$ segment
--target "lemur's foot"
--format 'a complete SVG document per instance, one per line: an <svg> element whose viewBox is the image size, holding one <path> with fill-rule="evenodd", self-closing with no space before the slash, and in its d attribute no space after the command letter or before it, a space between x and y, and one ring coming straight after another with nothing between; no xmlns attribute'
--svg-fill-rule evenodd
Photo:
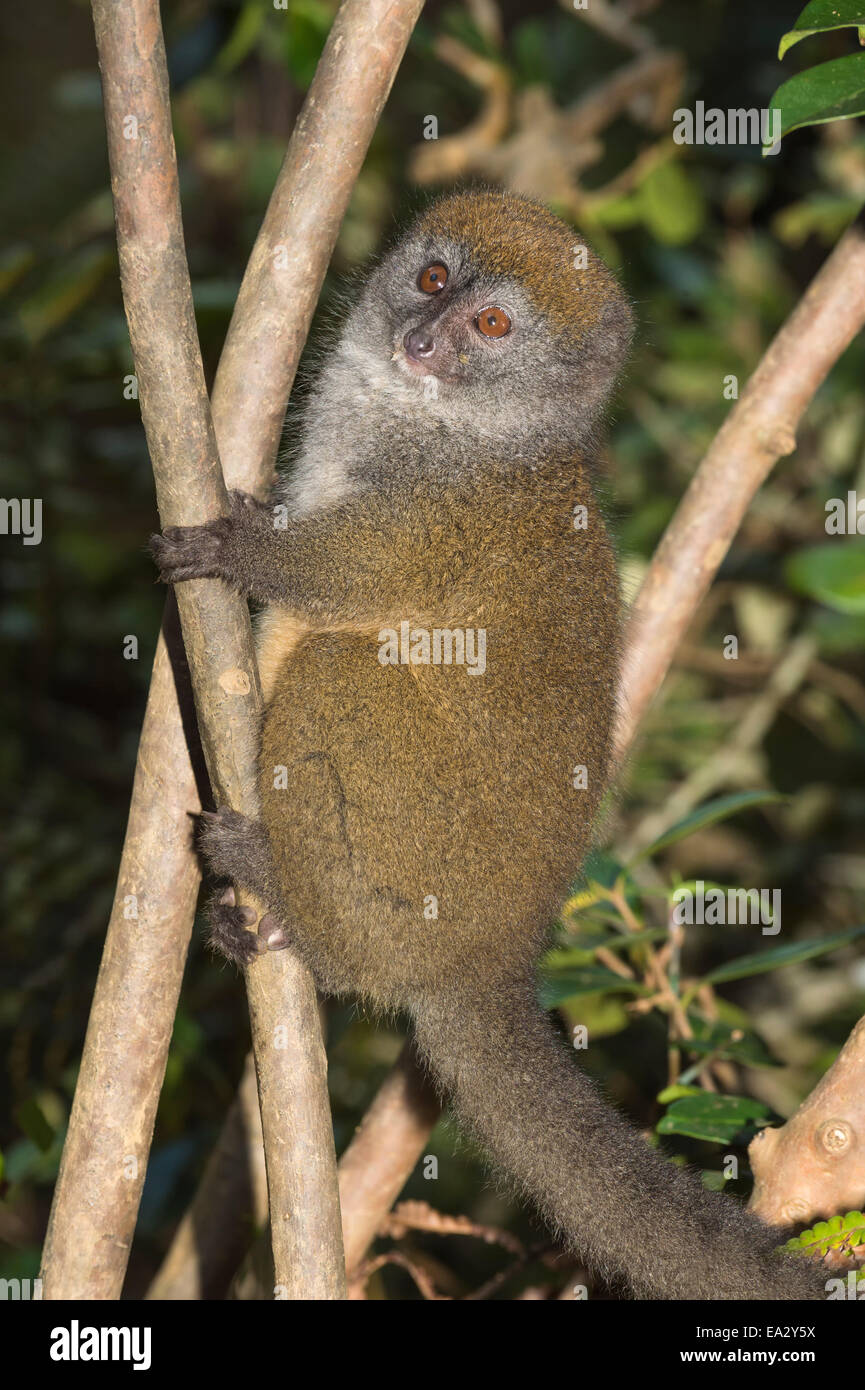
<svg viewBox="0 0 865 1390"><path fill-rule="evenodd" d="M262 917L256 933L248 929L256 920L257 913L250 906L237 906L234 887L228 886L211 901L209 909L210 935L209 940L212 947L241 967L248 966L259 954L286 948L289 944L289 935L286 927L270 911Z"/></svg>
<svg viewBox="0 0 865 1390"><path fill-rule="evenodd" d="M260 823L227 807L221 807L215 812L203 812L200 817L199 846L210 867L218 877L232 880L247 889L264 902L272 902L275 889L275 879L266 832ZM289 943L289 931L272 912L264 913L256 934L247 930L256 920L255 910L249 907L237 907L235 889L229 886L210 904L211 944L240 965L247 965L258 953L285 948Z"/></svg>
<svg viewBox="0 0 865 1390"><path fill-rule="evenodd" d="M234 518L223 516L199 526L166 528L162 535L151 536L149 548L163 582L174 584L187 580L205 578L228 578L226 559L227 545L235 527Z"/></svg>
<svg viewBox="0 0 865 1390"><path fill-rule="evenodd" d="M232 550L239 532L252 526L259 527L266 524L272 510L267 504L261 503L250 494L233 489L229 496L230 513L198 526L165 528L162 535L151 536L149 548L163 582L172 584L196 578L221 578L237 587L236 566L233 562Z"/></svg>
<svg viewBox="0 0 865 1390"><path fill-rule="evenodd" d="M209 943L212 947L240 967L248 966L257 956L268 949L266 940L259 934L248 929L255 922L257 914L253 908L246 906L237 907L234 888L229 887L212 899L208 912L210 927Z"/></svg>

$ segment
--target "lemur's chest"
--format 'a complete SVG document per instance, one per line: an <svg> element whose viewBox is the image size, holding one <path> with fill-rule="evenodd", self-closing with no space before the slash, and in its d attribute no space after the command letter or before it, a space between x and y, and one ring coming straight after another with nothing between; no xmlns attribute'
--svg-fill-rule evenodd
<svg viewBox="0 0 865 1390"><path fill-rule="evenodd" d="M265 707L271 702L280 673L307 637L326 632L359 632L373 641L376 637L381 625L377 622L365 627L355 622L341 624L330 623L325 626L305 621L297 612L272 604L256 618L256 647L263 699ZM376 647L370 647L374 655Z"/></svg>
<svg viewBox="0 0 865 1390"><path fill-rule="evenodd" d="M263 698L266 705L270 702L280 669L291 656L303 638L311 629L297 614L272 604L256 620L256 645Z"/></svg>

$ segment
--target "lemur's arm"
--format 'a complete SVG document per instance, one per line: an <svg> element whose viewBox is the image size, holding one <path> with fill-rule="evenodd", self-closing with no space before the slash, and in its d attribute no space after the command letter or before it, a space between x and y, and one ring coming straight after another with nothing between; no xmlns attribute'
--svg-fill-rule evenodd
<svg viewBox="0 0 865 1390"><path fill-rule="evenodd" d="M201 526L167 528L162 535L152 537L150 547L163 581L171 584L198 578L220 578L243 594L293 609L313 624L385 622L393 616L418 618L441 600L446 606L455 557L449 556L438 586L429 566L428 540L416 514L411 520L396 506L372 497L298 518L284 517L242 492L230 493L231 513Z"/></svg>

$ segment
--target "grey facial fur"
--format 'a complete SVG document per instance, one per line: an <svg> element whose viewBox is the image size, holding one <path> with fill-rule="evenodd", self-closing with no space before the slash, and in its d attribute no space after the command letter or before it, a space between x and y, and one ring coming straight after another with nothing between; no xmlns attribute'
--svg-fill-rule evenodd
<svg viewBox="0 0 865 1390"><path fill-rule="evenodd" d="M441 456L441 433L448 435L446 456L470 472L477 445L527 467L550 453L570 454L578 447L592 442L593 430L627 354L632 334L631 314L624 299L608 304L603 322L583 333L577 321L570 341L554 328L516 278L492 274L475 263L467 249L454 240L409 232L373 270L313 388L293 475L283 498L297 515L335 503L368 484L385 485L389 479L378 476L382 431L404 451L406 477L420 475ZM505 309L511 321L510 331L501 338L485 338L476 327L476 315L490 304ZM433 356L421 365L412 362L403 345L407 333L427 327L436 340ZM418 287L418 275L430 264L442 263L449 271L446 287L431 296ZM351 439L352 468L346 464L346 441Z"/></svg>

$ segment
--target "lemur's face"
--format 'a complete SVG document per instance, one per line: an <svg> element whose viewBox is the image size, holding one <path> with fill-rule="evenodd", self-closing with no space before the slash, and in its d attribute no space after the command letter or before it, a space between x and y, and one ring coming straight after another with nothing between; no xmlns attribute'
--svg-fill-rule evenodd
<svg viewBox="0 0 865 1390"><path fill-rule="evenodd" d="M630 312L614 278L579 240L579 235L540 206L506 195L476 192L444 200L423 216L371 274L344 338L344 349L378 400L390 398L401 410L429 408L436 421L483 434L521 436L533 426L575 434L609 391L630 339Z"/></svg>
<svg viewBox="0 0 865 1390"><path fill-rule="evenodd" d="M390 259L381 289L387 337L386 345L396 372L407 379L433 379L450 387L501 383L526 364L527 352L543 353L544 323L517 283L482 271L464 247L443 237L413 237Z"/></svg>

